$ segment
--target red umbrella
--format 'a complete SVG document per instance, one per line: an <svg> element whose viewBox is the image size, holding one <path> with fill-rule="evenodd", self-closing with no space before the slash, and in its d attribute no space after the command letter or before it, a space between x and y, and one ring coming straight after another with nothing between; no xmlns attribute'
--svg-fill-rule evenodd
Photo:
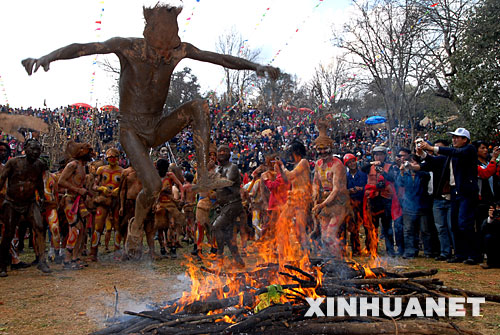
<svg viewBox="0 0 500 335"><path fill-rule="evenodd" d="M105 105L100 108L100 109L106 111L119 111L118 107L111 105Z"/></svg>
<svg viewBox="0 0 500 335"><path fill-rule="evenodd" d="M69 106L75 108L81 108L90 109L94 108L90 105L85 103L75 103Z"/></svg>

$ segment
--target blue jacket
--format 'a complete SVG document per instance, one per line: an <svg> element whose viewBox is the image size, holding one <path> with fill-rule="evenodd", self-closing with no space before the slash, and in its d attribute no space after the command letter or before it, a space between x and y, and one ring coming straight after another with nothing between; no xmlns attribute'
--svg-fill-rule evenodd
<svg viewBox="0 0 500 335"><path fill-rule="evenodd" d="M451 157L451 159L457 195L467 197L477 198L479 191L477 179L478 172L477 167L477 152L475 148L471 143L459 148L440 147L438 153L442 155Z"/></svg>
<svg viewBox="0 0 500 335"><path fill-rule="evenodd" d="M354 188L355 186L359 186L363 188L363 190L357 192L349 195L352 199L360 201L362 204L364 193L364 189L367 183L367 174L363 172L358 169L356 174L353 176L349 170L347 173L347 189Z"/></svg>
<svg viewBox="0 0 500 335"><path fill-rule="evenodd" d="M404 176L398 175L396 183L400 186L404 187L405 191L401 205L404 213L416 214L420 214L431 207L432 199L428 192L428 183L430 179L430 175L428 172L420 171L416 171L413 179L410 172L405 171L403 175Z"/></svg>

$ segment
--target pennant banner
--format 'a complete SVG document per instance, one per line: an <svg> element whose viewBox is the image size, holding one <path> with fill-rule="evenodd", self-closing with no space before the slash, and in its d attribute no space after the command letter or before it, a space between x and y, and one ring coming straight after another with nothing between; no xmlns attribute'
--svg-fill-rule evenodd
<svg viewBox="0 0 500 335"><path fill-rule="evenodd" d="M9 103L5 87L3 79L1 75L0 76L0 86L2 90L6 106L7 105L9 105Z"/></svg>
<svg viewBox="0 0 500 335"><path fill-rule="evenodd" d="M101 36L100 32L101 32L102 21L104 9L104 1L100 1L98 2L100 10L100 11L98 19L95 20L95 26L96 24L94 31L96 31L96 37L97 41L100 41ZM95 87L96 68L97 64L97 59L98 55L95 55L92 61L92 63L93 71L91 77L90 100L91 104L93 100L93 95Z"/></svg>
<svg viewBox="0 0 500 335"><path fill-rule="evenodd" d="M187 19L186 19L184 31L183 29L182 33L184 33L186 32L187 25L188 26L192 20L193 17L196 9L196 4L195 5L191 10L191 13ZM196 0L196 3L200 3L200 0Z"/></svg>
<svg viewBox="0 0 500 335"><path fill-rule="evenodd" d="M268 64L269 65L271 65L276 59L280 54L285 47L289 45L288 41L292 40L295 34L298 33L301 28L305 23L309 21L311 17L314 13L317 7L318 8L323 2L323 0L319 0L318 2L313 8L312 12L305 18L302 21L295 30L289 37L289 38L285 40L287 41L283 47L279 49Z"/></svg>

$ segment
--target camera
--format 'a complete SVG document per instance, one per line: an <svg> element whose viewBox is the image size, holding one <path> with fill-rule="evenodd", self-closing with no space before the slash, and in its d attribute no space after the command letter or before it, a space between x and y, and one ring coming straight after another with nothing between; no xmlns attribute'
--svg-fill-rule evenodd
<svg viewBox="0 0 500 335"><path fill-rule="evenodd" d="M404 167L405 169L409 169L410 167L410 163L407 161L404 162Z"/></svg>
<svg viewBox="0 0 500 335"><path fill-rule="evenodd" d="M382 181L378 181L376 184L376 188L380 189L384 189L386 185L386 184L385 180L380 180Z"/></svg>
<svg viewBox="0 0 500 335"><path fill-rule="evenodd" d="M375 166L375 170L380 173L383 172L383 167L379 166Z"/></svg>
<svg viewBox="0 0 500 335"><path fill-rule="evenodd" d="M417 138L415 142L418 148L422 147L421 146L421 144L424 140L421 138Z"/></svg>
<svg viewBox="0 0 500 335"><path fill-rule="evenodd" d="M500 218L500 211L499 209L495 209L493 212L493 218L496 219Z"/></svg>

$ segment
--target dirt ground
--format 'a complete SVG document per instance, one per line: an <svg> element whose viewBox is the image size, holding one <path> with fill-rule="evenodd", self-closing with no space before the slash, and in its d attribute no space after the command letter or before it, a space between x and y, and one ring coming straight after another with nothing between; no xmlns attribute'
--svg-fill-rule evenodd
<svg viewBox="0 0 500 335"><path fill-rule="evenodd" d="M43 274L33 267L26 269L8 272L9 277L0 279L0 335L13 334L86 334L104 327L104 321L115 314L115 286L118 293L118 315L127 310L139 312L148 308L150 303L160 303L179 297L183 291L189 289L189 280L184 276L183 257L173 260L164 258L156 261L122 262L114 260L113 253L100 255L100 263L91 263L88 268L77 271L62 270L61 265L52 265L53 274ZM452 264L419 258L409 261L398 259L387 259L387 269L398 268L413 270L436 268L440 270L435 277L442 279L449 286L487 293L500 294L500 269L484 270L477 266L469 266L461 264ZM454 323L488 334L500 334L500 304L487 303L482 305L482 317L454 318ZM21 257L26 262L31 262L35 257L29 248ZM183 248L180 254L191 249Z"/></svg>

